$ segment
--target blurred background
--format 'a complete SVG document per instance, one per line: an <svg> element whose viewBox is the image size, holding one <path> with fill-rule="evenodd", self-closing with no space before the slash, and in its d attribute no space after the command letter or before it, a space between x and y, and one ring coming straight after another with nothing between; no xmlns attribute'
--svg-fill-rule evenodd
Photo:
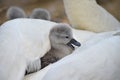
<svg viewBox="0 0 120 80"><path fill-rule="evenodd" d="M68 22L67 18L65 14L63 2L62 0L0 0L0 24L1 24L7 20L6 17L6 13L7 9L11 6L17 6L23 8L27 14L28 15L31 13L34 8L43 8L47 9L50 13L52 18L52 21L61 22ZM119 20L120 20L120 0L97 0L98 4L100 4L102 6L113 15Z"/></svg>

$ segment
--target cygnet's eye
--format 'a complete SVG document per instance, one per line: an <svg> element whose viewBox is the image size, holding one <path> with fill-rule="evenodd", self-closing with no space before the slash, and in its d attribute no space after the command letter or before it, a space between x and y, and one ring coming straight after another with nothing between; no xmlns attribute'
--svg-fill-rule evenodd
<svg viewBox="0 0 120 80"><path fill-rule="evenodd" d="M64 37L67 38L69 38L69 36Z"/></svg>

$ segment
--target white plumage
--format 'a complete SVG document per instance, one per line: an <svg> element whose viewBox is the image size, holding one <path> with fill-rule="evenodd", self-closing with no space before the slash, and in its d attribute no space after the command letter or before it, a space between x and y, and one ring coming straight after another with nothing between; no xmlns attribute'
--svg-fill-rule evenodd
<svg viewBox="0 0 120 80"><path fill-rule="evenodd" d="M120 31L120 24L113 16L100 6L96 3L96 0L63 0L64 2L65 10L67 14L68 18L70 22L74 28L86 30L95 32L99 32L110 31L117 30L119 29Z"/></svg>

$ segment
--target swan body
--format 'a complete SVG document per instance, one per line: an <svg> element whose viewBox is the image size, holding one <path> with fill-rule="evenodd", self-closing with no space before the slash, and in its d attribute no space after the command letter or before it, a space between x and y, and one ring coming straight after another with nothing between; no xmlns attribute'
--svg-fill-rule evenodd
<svg viewBox="0 0 120 80"><path fill-rule="evenodd" d="M64 2L65 10L67 14L69 20L72 25L72 27L79 29L80 29L96 32L101 32L110 31L117 30L119 29L120 31L120 22L113 17L113 16L100 6L96 3L96 0L63 0Z"/></svg>
<svg viewBox="0 0 120 80"><path fill-rule="evenodd" d="M119 58L120 54L119 53L120 45L117 43L120 43L120 35L117 35L115 36L110 33L106 33L98 35L97 36L83 44L83 46L82 46L77 49L70 55L66 57L54 64L50 66L51 67L47 70L46 70L47 72L41 80L92 80L119 80L120 78L119 73L120 75L120 68L119 70L120 65ZM39 77L38 78L39 80Z"/></svg>
<svg viewBox="0 0 120 80"><path fill-rule="evenodd" d="M54 22L37 19L15 19L7 22L2 25L1 24L0 31L0 66L0 74L3 76L0 76L1 79L4 80L15 80L13 79L21 80L22 76L24 76L24 73L26 68L29 63L33 62L41 57L47 52L50 50L50 42L48 37L49 33L52 27L59 23L54 23ZM80 33L79 34L81 35L73 36L80 42L85 42L91 36L97 35L96 34L92 32L87 32L90 34L86 34L86 32L82 31L83 32L72 29L73 31L73 35ZM15 79L14 75L15 75L18 74ZM83 35L84 35L84 37L80 37ZM17 68L16 66L17 64ZM86 35L86 38L85 36ZM79 41L80 40L82 41ZM5 70L7 71L4 71ZM11 73L12 72L14 73ZM12 75L9 75L10 74ZM4 79L5 78L7 79Z"/></svg>

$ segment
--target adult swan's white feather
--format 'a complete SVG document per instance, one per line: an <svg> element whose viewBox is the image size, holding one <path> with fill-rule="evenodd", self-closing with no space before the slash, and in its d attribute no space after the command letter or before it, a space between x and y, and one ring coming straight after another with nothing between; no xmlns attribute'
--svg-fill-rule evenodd
<svg viewBox="0 0 120 80"><path fill-rule="evenodd" d="M105 33L99 36L98 36L87 42L81 47L79 48L72 54L68 56L54 64L52 66L44 76L41 80L120 80L120 61L119 63L120 59L119 57L120 55L119 51L120 47L119 42L120 44L120 35L116 35L114 36Z"/></svg>
<svg viewBox="0 0 120 80"><path fill-rule="evenodd" d="M119 29L120 31L120 23L109 13L103 8L96 3L96 0L63 0L64 2L65 10L67 14L68 18L70 22L73 26L74 27L79 29L83 29L96 32L111 31Z"/></svg>
<svg viewBox="0 0 120 80"><path fill-rule="evenodd" d="M25 19L16 19L18 20L14 20L4 23L0 28L0 79L3 80L21 80L23 78L25 71L26 68L28 63L30 63L38 58L42 56L50 49L48 35L50 27L56 24L48 21L37 20Z"/></svg>

